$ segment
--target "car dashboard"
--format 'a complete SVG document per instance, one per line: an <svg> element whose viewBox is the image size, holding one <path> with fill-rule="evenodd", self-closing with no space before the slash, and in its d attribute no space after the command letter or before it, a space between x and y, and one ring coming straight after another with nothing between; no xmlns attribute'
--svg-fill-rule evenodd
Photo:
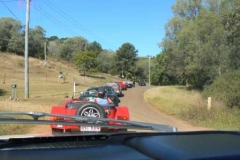
<svg viewBox="0 0 240 160"><path fill-rule="evenodd" d="M48 159L69 159L73 160L78 159L117 159L121 160L134 159L138 160L157 159L175 160L182 159L240 159L240 134L237 132L211 131L201 131L197 132L184 132L162 133L113 133L115 134L106 133L79 135L71 134L73 135L64 135L56 137L44 137L22 138L15 138L7 140L1 140L0 147L0 157L2 160L7 159L11 160L16 159L20 160L31 159L37 160Z"/></svg>

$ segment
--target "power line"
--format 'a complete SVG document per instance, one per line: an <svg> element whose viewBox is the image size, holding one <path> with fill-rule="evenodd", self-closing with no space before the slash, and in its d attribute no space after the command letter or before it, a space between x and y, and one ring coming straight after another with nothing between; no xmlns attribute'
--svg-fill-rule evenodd
<svg viewBox="0 0 240 160"><path fill-rule="evenodd" d="M38 21L41 27L42 21L42 17L40 16L41 14L42 13L39 12L35 13L37 18L35 19ZM34 4L32 3L37 4L39 9L42 10L41 0L33 0L35 1L31 3Z"/></svg>
<svg viewBox="0 0 240 160"><path fill-rule="evenodd" d="M67 20L72 23L79 28L80 28L86 32L84 33L86 33L92 37L96 39L98 39L108 45L115 48L118 48L114 46L109 43L95 34L93 33L85 27L80 24L75 20L69 16L64 12L58 8L52 3L47 0L47 3L43 1L47 6L60 14Z"/></svg>
<svg viewBox="0 0 240 160"><path fill-rule="evenodd" d="M73 35L77 35L77 33L76 33L70 29L65 25L63 24L58 20L46 12L43 12L43 10L41 10L35 5L37 4L33 5L33 7L45 16L49 19L57 24L61 27L65 29L67 31Z"/></svg>
<svg viewBox="0 0 240 160"><path fill-rule="evenodd" d="M20 21L17 17L7 6L4 2L4 1L1 0L2 3L13 16L19 21Z"/></svg>

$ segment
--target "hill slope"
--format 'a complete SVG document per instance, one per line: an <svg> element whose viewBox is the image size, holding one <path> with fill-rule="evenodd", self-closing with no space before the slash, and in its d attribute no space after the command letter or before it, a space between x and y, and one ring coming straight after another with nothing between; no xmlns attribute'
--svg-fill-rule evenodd
<svg viewBox="0 0 240 160"><path fill-rule="evenodd" d="M107 81L111 81L115 77L109 76L103 79L97 78L84 77L80 75L76 68L72 64L65 62L60 62L52 60L48 60L48 67L45 68L43 60L39 60L34 58L29 58L29 88L30 98L41 97L53 96L53 97L57 96L64 97L64 95L71 95L73 91L73 79L80 84L75 90L83 90L92 85L100 85ZM1 53L0 66L1 73L0 74L0 81L1 97L8 98L11 96L11 84L17 84L17 97L20 99L24 98L24 82L25 84L24 75L24 57L14 55L6 54ZM60 78L58 83L58 74L61 70L66 78ZM101 74L102 77L106 75Z"/></svg>
<svg viewBox="0 0 240 160"><path fill-rule="evenodd" d="M0 53L1 56L0 61L0 111L33 111L46 112L50 113L51 106L56 105L60 105L67 96L71 97L73 93L73 79L79 84L76 88L76 91L82 91L91 86L95 86L104 84L105 82L109 82L119 80L118 78L111 76L103 74L95 74L94 77L85 77L81 76L75 66L67 62L62 62L54 60L53 59L48 61L48 67L45 68L43 60L39 60L34 58L29 58L29 90L30 98L26 99L24 98L25 92L24 86L25 82L24 77L24 57L14 55L5 53ZM29 132L29 127L31 128L35 126L17 125L0 125L0 134L16 134ZM17 100L9 100L12 95L12 91L11 84L17 84L16 94ZM58 77L60 70L65 75L66 79L61 78L58 83ZM99 76L97 75L101 75L101 78L95 78ZM41 125L37 127L41 129Z"/></svg>

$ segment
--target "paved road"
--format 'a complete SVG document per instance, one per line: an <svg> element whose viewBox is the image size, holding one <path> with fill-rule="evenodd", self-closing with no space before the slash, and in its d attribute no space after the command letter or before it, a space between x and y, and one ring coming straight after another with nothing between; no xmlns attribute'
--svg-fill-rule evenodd
<svg viewBox="0 0 240 160"><path fill-rule="evenodd" d="M146 86L137 86L134 88L129 88L128 90L124 91L123 90L124 95L125 96L121 98L121 101L120 105L124 106L128 106L130 113L130 119L136 121L140 121L145 122L166 124L167 125L177 127L179 131L201 130L208 130L208 129L201 127L194 127L186 122L178 119L172 116L165 115L154 109L144 101L143 97L143 93L147 90L152 88L154 87Z"/></svg>

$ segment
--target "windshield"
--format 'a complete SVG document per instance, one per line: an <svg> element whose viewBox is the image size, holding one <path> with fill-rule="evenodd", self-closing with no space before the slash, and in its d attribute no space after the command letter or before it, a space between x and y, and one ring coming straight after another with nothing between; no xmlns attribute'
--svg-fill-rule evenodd
<svg viewBox="0 0 240 160"><path fill-rule="evenodd" d="M86 132L90 131L102 132L103 125L120 125L121 127L113 126L111 132L117 130L125 131L139 129L139 126L130 124L127 129L121 121L145 122L149 125L153 123L174 127L179 131L220 130L239 130L240 112L240 73L239 38L240 0L196 0L170 0L166 1L152 0L131 1L127 0L103 1L90 0L86 1L29 0L0 0L0 29L0 112L37 112L51 114L56 116L45 116L38 118L51 122L43 124L25 124L21 123L15 124L4 123L4 119L17 122L15 114L0 116L0 135L27 134L50 134L58 132L76 131ZM71 118L62 116L73 116L120 120L119 122L103 120L104 123L85 124L81 121L74 119L75 126L67 124ZM16 117L32 119L29 115L20 114ZM96 88L103 89L97 93Z"/></svg>

